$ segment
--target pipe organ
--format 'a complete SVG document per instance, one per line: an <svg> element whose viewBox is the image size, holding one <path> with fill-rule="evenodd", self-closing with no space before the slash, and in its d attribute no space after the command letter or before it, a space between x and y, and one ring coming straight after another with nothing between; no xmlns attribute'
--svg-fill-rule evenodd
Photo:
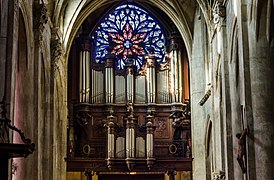
<svg viewBox="0 0 274 180"><path fill-rule="evenodd" d="M76 158L90 158L99 170L106 171L105 166L99 165L104 160L106 167L112 171L125 171L124 166L128 170L133 171L140 170L144 171L151 170L160 171L163 165L167 170L169 167L174 167L173 163L184 162L191 169L191 151L190 116L189 101L183 100L184 76L183 70L186 58L182 58L185 51L176 37L171 35L169 49L166 61L159 63L156 56L152 50L144 56L143 63L139 69L135 66L132 55L128 54L125 58L125 63L123 68L118 68L116 62L117 60L110 47L105 50L109 52L104 58L103 63L97 63L91 56L90 39L81 37L79 55L77 61L79 63L78 86L72 86L79 89L72 92L78 92L78 102L73 104L72 115L73 123L70 123L70 134L74 132L74 136L70 135L69 141L74 143L69 148L70 155L67 161L72 163L83 162L78 166L89 167L85 163Z"/></svg>

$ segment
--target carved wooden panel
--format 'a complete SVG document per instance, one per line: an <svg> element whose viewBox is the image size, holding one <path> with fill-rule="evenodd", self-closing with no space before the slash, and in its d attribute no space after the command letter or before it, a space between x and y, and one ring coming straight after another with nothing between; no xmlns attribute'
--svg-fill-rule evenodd
<svg viewBox="0 0 274 180"><path fill-rule="evenodd" d="M168 118L166 117L156 117L155 120L155 126L156 128L154 133L155 137L155 139L169 139L171 135L170 132L171 134L170 130L171 132L171 127L170 127L171 125Z"/></svg>

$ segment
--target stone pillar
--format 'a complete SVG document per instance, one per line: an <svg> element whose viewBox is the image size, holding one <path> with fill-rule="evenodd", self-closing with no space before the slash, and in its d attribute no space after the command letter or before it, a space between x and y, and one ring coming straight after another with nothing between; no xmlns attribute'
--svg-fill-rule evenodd
<svg viewBox="0 0 274 180"><path fill-rule="evenodd" d="M34 90L34 97L33 95L34 103L34 119L36 122L32 124L32 129L37 136L37 160L38 165L35 163L34 165L37 170L38 177L42 177L45 179L53 179L53 169L51 168L53 163L53 156L52 147L53 143L52 139L53 133L52 120L50 115L51 109L50 99L51 95L50 87L51 75L51 57L49 53L50 51L51 32L50 30L51 26L48 14L48 10L45 4L36 1L33 5L33 15L34 49L34 74L33 78ZM31 173L29 176L34 177Z"/></svg>
<svg viewBox="0 0 274 180"><path fill-rule="evenodd" d="M212 119L213 123L212 130L212 141L213 149L212 147L213 154L212 152L213 158L213 167L212 171L216 172L225 168L225 156L226 158L225 151L225 147L226 137L224 133L227 122L225 121L226 117L222 115L225 110L224 105L222 105L224 96L225 97L223 89L224 77L227 72L221 68L226 67L225 60L227 59L226 48L226 14L225 7L222 2L218 1L214 1L213 6L212 17L213 15L212 33L214 33L211 46L212 50L210 51L211 55L212 63L212 79L211 86L209 86L212 96L213 105L212 110Z"/></svg>
<svg viewBox="0 0 274 180"><path fill-rule="evenodd" d="M61 42L62 36L60 30L57 28L52 28L51 33L52 33L51 44L51 77L51 118L53 129L53 158L54 159L52 167L53 171L53 179L65 179L66 175L66 163L63 157L66 157L67 145L67 126L68 122L67 115L68 117L67 111L68 107L67 106L67 63L64 58L62 40Z"/></svg>
<svg viewBox="0 0 274 180"><path fill-rule="evenodd" d="M248 153L248 167L247 171L250 171L250 178L255 179L263 179L267 180L274 179L274 157L273 153L274 145L273 138L274 140L274 119L273 121L274 113L274 78L274 49L273 38L274 40L273 30L269 27L273 26L274 22L271 10L271 5L270 1L264 1L259 4L253 4L258 16L250 16L251 22L249 25L249 55L250 77L251 99L252 104L247 105L252 108L246 109L253 114L248 116L246 120L249 128L249 132L247 136L247 140L250 148L254 148L254 156ZM248 168L252 164L254 159L255 166Z"/></svg>
<svg viewBox="0 0 274 180"><path fill-rule="evenodd" d="M202 180L206 179L205 145L204 140L205 129L204 124L207 119L205 110L207 110L203 107L211 103L211 98L208 99L202 108L199 104L201 99L204 95L206 91L205 89L206 85L205 72L205 63L207 59L205 52L203 51L207 44L206 39L206 33L205 28L206 30L205 21L201 15L201 19L195 16L194 23L194 31L192 52L190 64L190 80L191 84L190 88L191 110L191 124L192 142L193 164L193 179L197 179ZM195 13L199 13L198 9Z"/></svg>

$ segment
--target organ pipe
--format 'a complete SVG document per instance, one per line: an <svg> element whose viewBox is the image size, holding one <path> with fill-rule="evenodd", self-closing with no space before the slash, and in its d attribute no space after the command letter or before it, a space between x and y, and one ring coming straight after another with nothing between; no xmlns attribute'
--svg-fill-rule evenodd
<svg viewBox="0 0 274 180"><path fill-rule="evenodd" d="M111 48L108 49L110 49L106 59L105 68L105 99L106 103L114 103L114 76L113 63L114 59L113 55L110 54L111 50Z"/></svg>
<svg viewBox="0 0 274 180"><path fill-rule="evenodd" d="M127 67L126 72L127 76L126 78L127 82L126 80L127 90L127 102L134 102L134 77L133 60L132 58L129 54L128 57L126 64L126 69Z"/></svg>
<svg viewBox="0 0 274 180"><path fill-rule="evenodd" d="M170 73L171 81L171 89L172 99L172 103L181 103L182 101L182 97L183 93L182 91L183 87L182 68L182 58L181 54L182 52L182 48L180 44L180 39L176 33L174 35L173 33L170 39L170 61L171 69Z"/></svg>
<svg viewBox="0 0 274 180"><path fill-rule="evenodd" d="M147 74L146 78L147 92L147 99L148 103L155 103L156 95L156 87L155 64L155 56L152 54L148 54L150 55L146 56L147 64Z"/></svg>
<svg viewBox="0 0 274 180"><path fill-rule="evenodd" d="M79 101L82 103L88 103L90 100L90 53L91 49L90 42L91 44L90 39L88 36L82 35L79 40L80 45L79 60Z"/></svg>

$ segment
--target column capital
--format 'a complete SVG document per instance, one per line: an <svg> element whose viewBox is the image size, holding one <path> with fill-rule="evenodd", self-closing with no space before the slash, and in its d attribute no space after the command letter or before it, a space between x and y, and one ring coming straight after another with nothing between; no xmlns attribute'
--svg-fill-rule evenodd
<svg viewBox="0 0 274 180"><path fill-rule="evenodd" d="M44 31L45 27L45 23L46 25L49 19L48 12L48 10L45 4L43 2L42 4L38 3L34 3L33 6L33 25L34 29L38 29L39 30L35 32L39 33L37 35L39 41L42 41L42 35Z"/></svg>
<svg viewBox="0 0 274 180"><path fill-rule="evenodd" d="M225 18L226 16L226 9L221 0L216 0L213 5L212 9L213 21L214 24L218 24L220 22L221 18Z"/></svg>

